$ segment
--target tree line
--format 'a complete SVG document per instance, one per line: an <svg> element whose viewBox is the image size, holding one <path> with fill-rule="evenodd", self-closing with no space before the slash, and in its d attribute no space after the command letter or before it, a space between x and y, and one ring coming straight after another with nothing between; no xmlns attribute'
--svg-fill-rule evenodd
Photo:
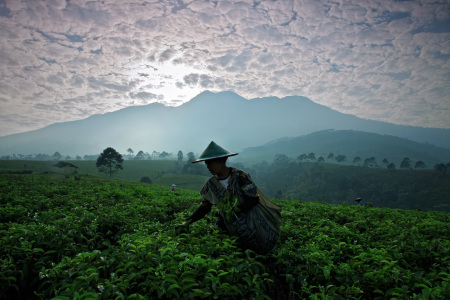
<svg viewBox="0 0 450 300"><path fill-rule="evenodd" d="M0 160L38 160L42 161L51 160L96 160L100 154L89 155L87 154L83 156L79 155L74 156L66 155L62 155L58 150L52 155L43 153L23 155L24 154L15 154L0 156ZM140 160L163 159L173 158L173 153L169 153L165 151L159 152L155 150L151 153L145 152L142 150L138 151L136 155L134 155L134 151L130 148L126 150L127 154L122 154L123 158L129 160ZM183 160L184 155L182 151L180 150L177 155L177 160Z"/></svg>
<svg viewBox="0 0 450 300"><path fill-rule="evenodd" d="M308 154L299 154L296 159L299 162L306 162L331 163L333 162L371 168L386 168L394 171L397 167L394 162L390 162L387 158L383 158L380 163L374 156L363 159L359 156L355 156L352 160L345 155L341 154L336 155L331 152L326 157L322 156L317 156L313 151ZM97 160L102 154L92 155L84 155L82 158L79 154L73 158L69 156L63 156L57 150L53 155L43 154L26 155L18 154L14 154L0 157L0 159L7 160ZM159 152L155 150L151 154L140 149L135 156L134 151L131 147L126 150L127 154L120 154L123 159L134 160L167 159L174 157L173 153L169 153L165 151ZM205 170L197 165L191 163L196 159L194 152L188 152L186 156L186 163L181 168L181 173L186 174L206 175ZM410 158L406 157L399 164L399 169L424 169L428 167L423 161L419 160L414 162ZM293 160L284 154L276 154L273 161L274 166L286 164ZM439 163L434 165L432 169L441 174L446 174L450 169L450 163ZM186 155L180 149L177 154L176 159L180 162L184 160ZM113 150L119 154L114 148Z"/></svg>
<svg viewBox="0 0 450 300"><path fill-rule="evenodd" d="M112 147L108 147L99 155L96 161L96 166L99 172L109 175L111 177L119 171L123 169L123 164L124 160L123 155L118 152ZM206 175L205 170L201 165L191 163L196 159L194 152L189 152L187 155L187 159L186 163L182 166L181 171L182 174ZM183 161L184 157L183 153L180 149L177 156L179 161ZM150 183L145 177L144 182ZM131 148L127 151L132 153Z"/></svg>
<svg viewBox="0 0 450 300"><path fill-rule="evenodd" d="M322 163L326 162L349 163L355 166L359 166L371 168L386 168L390 170L394 170L398 167L394 164L396 163L390 162L387 158L383 158L379 164L374 156L368 157L363 160L360 156L356 156L351 160L348 159L346 155L341 154L337 155L331 152L328 155L326 159L322 156L316 157L315 153L312 152L308 154L301 154L295 159L300 162L315 162ZM407 157L404 157L399 166L400 169L426 169L427 165L422 160L414 161ZM438 163L433 166L433 169L439 173L446 174L449 169L450 171L450 163ZM287 156L288 155L283 154L275 154L274 164L284 164L292 160Z"/></svg>

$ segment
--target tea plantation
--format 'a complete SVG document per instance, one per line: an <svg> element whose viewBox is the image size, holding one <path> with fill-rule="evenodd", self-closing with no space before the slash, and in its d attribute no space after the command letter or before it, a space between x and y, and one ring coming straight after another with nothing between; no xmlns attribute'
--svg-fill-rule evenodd
<svg viewBox="0 0 450 300"><path fill-rule="evenodd" d="M450 299L450 212L399 210L308 202L273 200L283 207L282 233L278 245L269 255L263 256L239 248L234 238L220 234L215 225L214 210L204 219L192 225L190 234L175 235L174 225L179 224L196 209L201 200L198 192L186 190L171 191L169 187L98 178L84 178L79 181L54 175L24 175L2 174L0 178L0 299Z"/></svg>

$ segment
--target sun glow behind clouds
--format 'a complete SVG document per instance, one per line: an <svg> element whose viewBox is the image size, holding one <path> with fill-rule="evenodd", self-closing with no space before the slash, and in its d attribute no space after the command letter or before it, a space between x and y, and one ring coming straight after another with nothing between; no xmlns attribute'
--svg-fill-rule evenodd
<svg viewBox="0 0 450 300"><path fill-rule="evenodd" d="M244 98L302 96L335 110L365 118L405 125L450 128L450 88L449 81L450 1L435 0L421 1L355 0L319 1L315 0L295 1L232 1L114 0L102 1L82 0L24 1L0 1L0 136L33 130L58 122L74 120L131 106L139 106L157 102L170 106L178 106L205 91L234 91Z"/></svg>
<svg viewBox="0 0 450 300"><path fill-rule="evenodd" d="M142 104L154 102L161 102L168 106L178 106L200 94L205 88L200 85L198 79L201 76L209 75L209 71L205 70L199 70L198 68L181 63L174 63L174 61L156 62L141 61L128 68L124 73L135 86L130 96L133 98L139 98ZM185 78L197 78L197 80L188 80Z"/></svg>

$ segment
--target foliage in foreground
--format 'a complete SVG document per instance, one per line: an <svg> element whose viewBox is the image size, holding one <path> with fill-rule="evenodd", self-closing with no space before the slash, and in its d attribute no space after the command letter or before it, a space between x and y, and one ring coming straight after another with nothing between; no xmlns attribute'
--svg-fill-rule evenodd
<svg viewBox="0 0 450 300"><path fill-rule="evenodd" d="M450 295L450 214L443 212L429 212L385 209L295 201L277 201L283 208L282 237L271 255L261 256L240 249L235 239L219 233L215 227L213 211L206 219L192 225L190 234L176 236L173 227L196 209L200 200L198 193L184 190L172 192L168 188L113 180L85 180L77 181L48 176L2 175L0 181L0 299L159 299L189 299L193 298L246 299L384 299L388 298L409 299L447 299Z"/></svg>

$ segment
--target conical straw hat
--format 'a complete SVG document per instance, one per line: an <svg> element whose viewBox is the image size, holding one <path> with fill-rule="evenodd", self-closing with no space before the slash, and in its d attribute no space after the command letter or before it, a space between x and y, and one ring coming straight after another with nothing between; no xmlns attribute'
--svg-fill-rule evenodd
<svg viewBox="0 0 450 300"><path fill-rule="evenodd" d="M233 156L239 154L237 153L233 153L226 149L218 145L213 141L211 141L211 142L199 157L199 158L191 163L195 163L199 162L216 158Z"/></svg>

